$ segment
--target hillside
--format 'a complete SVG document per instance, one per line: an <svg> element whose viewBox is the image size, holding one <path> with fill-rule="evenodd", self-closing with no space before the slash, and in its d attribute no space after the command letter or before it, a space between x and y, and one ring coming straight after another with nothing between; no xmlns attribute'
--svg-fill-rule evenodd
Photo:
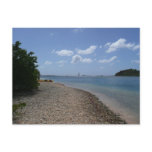
<svg viewBox="0 0 152 152"><path fill-rule="evenodd" d="M115 76L140 76L140 72L138 70L134 69L126 69L128 70L123 70L119 72L116 73Z"/></svg>

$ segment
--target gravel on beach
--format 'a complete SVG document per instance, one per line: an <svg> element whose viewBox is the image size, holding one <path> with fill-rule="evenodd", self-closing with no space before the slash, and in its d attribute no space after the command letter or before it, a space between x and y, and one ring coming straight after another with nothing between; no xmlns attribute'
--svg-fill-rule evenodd
<svg viewBox="0 0 152 152"><path fill-rule="evenodd" d="M113 112L106 106L100 101L99 101L97 97L86 91L65 86L65 85L58 83L44 82L40 82L40 86L38 90L29 93L25 92L23 93L19 93L13 97L13 104L23 103L27 103L25 107L17 110L17 112L13 112L13 124L123 124L127 123L118 116L118 115Z"/></svg>

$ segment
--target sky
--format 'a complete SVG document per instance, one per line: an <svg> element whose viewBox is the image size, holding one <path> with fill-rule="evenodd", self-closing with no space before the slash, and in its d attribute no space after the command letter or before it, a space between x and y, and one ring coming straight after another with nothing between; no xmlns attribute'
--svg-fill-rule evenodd
<svg viewBox="0 0 152 152"><path fill-rule="evenodd" d="M79 72L81 76L82 75L113 75L121 70L127 69L131 68L139 70L140 64L140 28L13 28L13 44L17 41L21 41L21 48L27 49L27 52L33 51L37 57L38 64L38 68L42 75L78 75Z"/></svg>

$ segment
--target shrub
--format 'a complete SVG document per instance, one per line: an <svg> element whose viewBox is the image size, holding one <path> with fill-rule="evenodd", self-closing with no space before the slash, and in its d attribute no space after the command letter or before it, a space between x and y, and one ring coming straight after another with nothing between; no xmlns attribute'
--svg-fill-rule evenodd
<svg viewBox="0 0 152 152"><path fill-rule="evenodd" d="M26 90L30 90L38 88L39 85L38 80L40 76L40 74L37 68L37 57L32 55L35 53L31 52L27 53L27 51L26 50L19 47L22 44L18 41L14 44L13 45L13 91L21 90L19 91Z"/></svg>
<svg viewBox="0 0 152 152"><path fill-rule="evenodd" d="M13 104L13 112L16 112L19 108L24 109L22 108L26 106L26 103L19 103L17 104Z"/></svg>

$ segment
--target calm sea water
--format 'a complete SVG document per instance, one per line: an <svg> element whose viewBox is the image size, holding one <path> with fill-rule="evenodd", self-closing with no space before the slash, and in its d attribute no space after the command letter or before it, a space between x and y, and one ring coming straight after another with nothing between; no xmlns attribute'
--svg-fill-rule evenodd
<svg viewBox="0 0 152 152"><path fill-rule="evenodd" d="M140 94L139 96L140 88L140 84L139 77L117 77L113 76L105 77L82 77L62 76L41 76L41 79L53 80L56 82L64 83L65 85L85 90L90 92L94 94L105 104L111 109L115 112L117 113L129 123L139 123L140 103Z"/></svg>

